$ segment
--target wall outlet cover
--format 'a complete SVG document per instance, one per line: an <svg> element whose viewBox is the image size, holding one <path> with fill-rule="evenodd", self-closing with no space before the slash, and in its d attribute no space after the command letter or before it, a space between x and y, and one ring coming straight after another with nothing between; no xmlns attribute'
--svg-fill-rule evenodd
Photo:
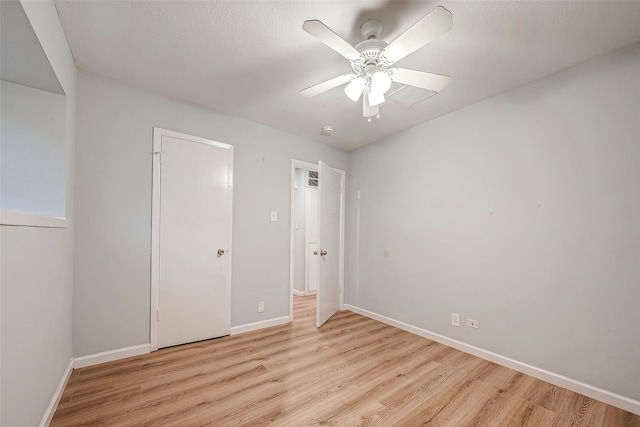
<svg viewBox="0 0 640 427"><path fill-rule="evenodd" d="M466 325L469 327L478 329L479 327L479 322L478 320L468 319L466 321Z"/></svg>
<svg viewBox="0 0 640 427"><path fill-rule="evenodd" d="M460 317L458 313L451 313L451 324L456 327L459 327L460 325Z"/></svg>

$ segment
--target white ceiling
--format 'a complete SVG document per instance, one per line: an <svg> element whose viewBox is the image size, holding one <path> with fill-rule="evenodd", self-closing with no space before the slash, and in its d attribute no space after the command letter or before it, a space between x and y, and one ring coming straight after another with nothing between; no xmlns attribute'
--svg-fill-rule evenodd
<svg viewBox="0 0 640 427"><path fill-rule="evenodd" d="M640 1L439 1L299 1L237 0L158 2L154 1L64 1L56 0L62 24L78 67L140 88L198 104L219 112L241 117L295 134L350 150L508 90L567 68L578 63L640 41ZM310 99L299 96L298 90L351 71L348 61L302 30L304 20L319 19L354 46L361 40L360 25L369 18L379 19L385 25L381 38L389 43L438 4L452 11L454 24L451 31L399 62L398 66L452 76L449 88L411 108L392 98L380 106L381 117L369 124L362 117L362 104L350 101L339 87ZM336 131L329 138L319 135L323 125L333 125Z"/></svg>

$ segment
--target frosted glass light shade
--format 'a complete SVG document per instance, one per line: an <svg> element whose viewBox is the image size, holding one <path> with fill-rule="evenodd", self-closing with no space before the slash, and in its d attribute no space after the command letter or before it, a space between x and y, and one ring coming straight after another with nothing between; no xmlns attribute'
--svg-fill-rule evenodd
<svg viewBox="0 0 640 427"><path fill-rule="evenodd" d="M392 81L390 77L386 73L379 71L375 71L371 77L371 84L372 92L377 92L383 94L387 92L390 88Z"/></svg>
<svg viewBox="0 0 640 427"><path fill-rule="evenodd" d="M361 76L350 81L350 83L345 87L344 91L348 98L355 102L359 99L362 94L365 84L365 80Z"/></svg>
<svg viewBox="0 0 640 427"><path fill-rule="evenodd" d="M378 105L384 102L385 102L385 100L383 92L379 92L377 91L371 90L368 100L369 101L369 105L372 106Z"/></svg>

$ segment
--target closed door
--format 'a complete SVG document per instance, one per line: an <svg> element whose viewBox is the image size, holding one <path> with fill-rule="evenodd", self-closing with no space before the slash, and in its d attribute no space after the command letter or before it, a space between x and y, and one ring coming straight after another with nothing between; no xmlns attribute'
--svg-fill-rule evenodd
<svg viewBox="0 0 640 427"><path fill-rule="evenodd" d="M317 328L325 323L340 307L340 298L342 275L342 243L341 239L343 223L343 204L344 172L332 168L325 163L319 162L318 217L318 278L316 321Z"/></svg>
<svg viewBox="0 0 640 427"><path fill-rule="evenodd" d="M160 201L159 218L159 231L157 323L158 347L165 347L227 335L230 331L231 237L232 199L232 146L178 134L161 135L159 194Z"/></svg>

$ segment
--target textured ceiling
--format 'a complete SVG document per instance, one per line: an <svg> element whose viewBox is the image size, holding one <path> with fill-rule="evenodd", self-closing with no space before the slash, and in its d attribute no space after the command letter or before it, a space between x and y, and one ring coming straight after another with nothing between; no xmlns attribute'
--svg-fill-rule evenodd
<svg viewBox="0 0 640 427"><path fill-rule="evenodd" d="M78 67L140 88L198 104L213 110L241 117L295 134L350 150L587 60L640 41L640 1L367 1L249 1L220 0L203 2L113 1L55 1L62 24ZM379 19L385 25L381 38L389 43L438 4L453 12L453 29L399 62L398 66L449 75L452 80L446 90L413 106L393 96L380 106L381 117L369 124L362 117L362 104L350 101L339 87L310 99L299 96L298 90L351 71L348 61L300 29L306 19L319 19L354 46L361 40L360 25L369 18ZM329 138L319 135L323 125L333 125L336 131Z"/></svg>

